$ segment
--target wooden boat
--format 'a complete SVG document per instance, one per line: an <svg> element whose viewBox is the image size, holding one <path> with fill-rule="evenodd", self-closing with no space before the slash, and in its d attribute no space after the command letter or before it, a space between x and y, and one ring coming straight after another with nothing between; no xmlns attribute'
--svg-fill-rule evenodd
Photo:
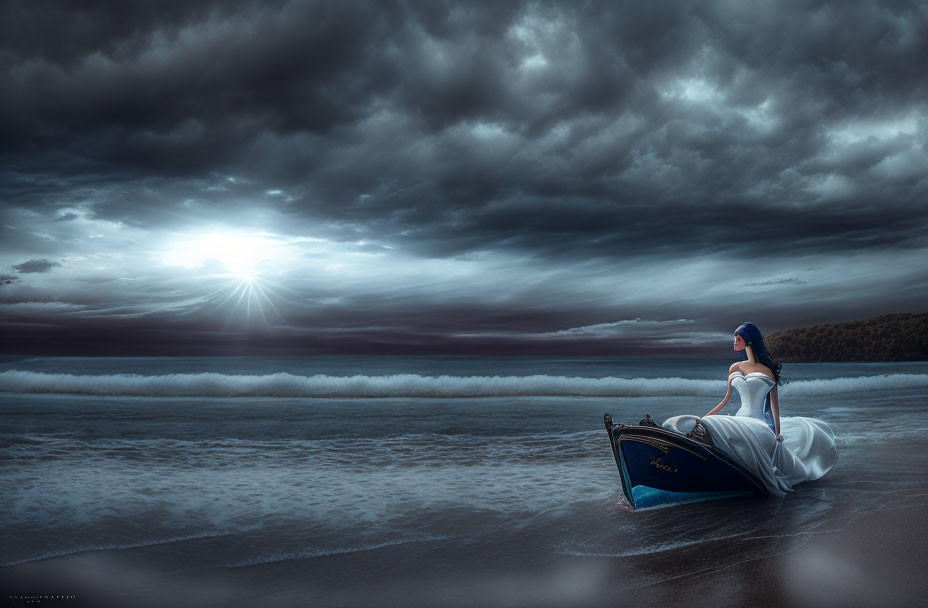
<svg viewBox="0 0 928 608"><path fill-rule="evenodd" d="M611 414L605 413L604 420L615 459L620 472L624 494L630 506L635 509L671 503L716 499L755 494L766 495L766 490L758 478L713 447L706 428L700 424L689 436L667 430L656 425L648 416L637 425L613 424Z"/></svg>

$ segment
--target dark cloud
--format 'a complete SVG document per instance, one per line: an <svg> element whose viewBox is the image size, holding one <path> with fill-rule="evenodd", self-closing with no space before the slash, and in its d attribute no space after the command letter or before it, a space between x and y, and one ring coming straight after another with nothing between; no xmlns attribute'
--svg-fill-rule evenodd
<svg viewBox="0 0 928 608"><path fill-rule="evenodd" d="M46 259L33 259L22 263L12 265L12 267L21 273L41 273L48 272L55 267L62 266L59 262Z"/></svg>
<svg viewBox="0 0 928 608"><path fill-rule="evenodd" d="M804 322L812 301L836 316L879 314L919 301L928 291L915 263L928 247L928 79L928 8L923 2L848 2L576 3L556 2L239 2L3 3L0 13L0 249L4 263L66 259L72 280L95 286L126 278L126 296L97 286L89 294L29 277L8 286L0 305L59 299L104 312L149 303L144 324L156 317L210 327L210 315L189 302L204 295L159 267L166 243L213 231L268 233L285 240L303 262L280 279L294 301L331 301L318 309L288 308L286 329L367 326L369 340L442 342L468 332L505 341L511 333L539 334L625 322L694 319L693 336L718 332L749 301L774 328ZM29 311L29 323L60 322L78 332L89 326L88 311L48 307ZM160 296L188 305L180 320ZM643 279L662 277L653 291ZM883 285L882 300L867 286Z"/></svg>

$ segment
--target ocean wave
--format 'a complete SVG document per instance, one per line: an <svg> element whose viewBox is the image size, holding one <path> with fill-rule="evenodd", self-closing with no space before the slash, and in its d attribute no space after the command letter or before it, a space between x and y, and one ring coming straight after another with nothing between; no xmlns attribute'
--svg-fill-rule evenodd
<svg viewBox="0 0 928 608"><path fill-rule="evenodd" d="M215 373L175 374L149 376L130 374L106 375L82 375L56 374L11 370L0 373L0 392L77 394L109 396L200 397L295 397L360 398L427 397L437 398L523 396L610 396L673 395L713 395L725 387L725 382L676 378L589 378L542 375L522 376L425 376L416 374L335 376L325 375L302 376L285 373L262 375L228 375Z"/></svg>
<svg viewBox="0 0 928 608"><path fill-rule="evenodd" d="M835 440L837 447L854 446L865 444L882 444L907 441L922 441L928 433L928 429L920 425L912 428L902 430L888 431L884 428L868 432L845 432L836 434Z"/></svg>
<svg viewBox="0 0 928 608"><path fill-rule="evenodd" d="M883 390L893 390L920 389L928 387L928 374L885 374L881 375L795 381L789 383L779 389L782 394L788 394L792 396L825 395L836 393Z"/></svg>
<svg viewBox="0 0 928 608"><path fill-rule="evenodd" d="M322 398L382 398L399 397L442 398L542 396L588 397L707 396L725 394L725 380L690 379L678 377L650 378L630 378L614 377L592 378L543 375L519 376L425 376L416 374L335 376L325 375L302 376L285 373L262 375L230 375L215 373L173 374L148 376L135 374L91 375L55 374L15 370L0 372L0 392L113 396L164 397L299 397ZM874 376L795 381L780 389L785 394L800 396L889 389L928 388L928 374L889 374Z"/></svg>

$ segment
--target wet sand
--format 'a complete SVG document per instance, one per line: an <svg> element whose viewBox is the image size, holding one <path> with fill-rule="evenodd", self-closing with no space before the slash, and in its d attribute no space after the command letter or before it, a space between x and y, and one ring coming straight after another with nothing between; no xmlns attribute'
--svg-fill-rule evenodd
<svg viewBox="0 0 928 608"><path fill-rule="evenodd" d="M0 568L0 583L7 606L95 606L413 606L664 606L675 603L699 606L909 606L925 603L928 586L922 570L928 558L928 506L918 505L868 513L810 536L801 546L778 538L722 540L661 552L618 558L553 555L540 538L502 534L491 543L462 546L440 540L389 546L364 551L229 569L176 567L177 546L167 545L119 551L97 551ZM732 543L757 543L748 553L767 557L721 566L732 553ZM26 596L61 594L75 598L30 600Z"/></svg>
<svg viewBox="0 0 928 608"><path fill-rule="evenodd" d="M911 606L924 604L928 593L928 583L924 576L924 566L928 561L928 505L865 514L850 522L843 529L815 534L800 548L765 558L749 561L719 570L710 569L673 580L640 588L629 594L647 605L666 605L670 602L694 602L698 605L727 606ZM700 560L701 547L690 555L667 556L669 561L684 559ZM655 565L643 563L645 570Z"/></svg>

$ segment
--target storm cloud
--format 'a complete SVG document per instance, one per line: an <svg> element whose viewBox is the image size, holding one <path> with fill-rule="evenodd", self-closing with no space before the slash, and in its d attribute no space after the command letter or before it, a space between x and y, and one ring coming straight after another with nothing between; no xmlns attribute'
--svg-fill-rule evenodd
<svg viewBox="0 0 928 608"><path fill-rule="evenodd" d="M163 353L190 343L289 349L457 352L679 352L693 347L715 352L737 324L750 319L765 331L923 308L928 292L925 263L928 240L928 79L928 6L919 2L736 2L699 3L521 2L249 2L56 4L5 1L0 18L0 265L27 273L0 291L0 321L5 332L40 349L73 351L93 336L101 351L146 343Z"/></svg>
<svg viewBox="0 0 928 608"><path fill-rule="evenodd" d="M61 264L57 262L48 260L43 258L44 259L37 259L29 260L20 264L11 265L14 269L21 273L49 272L53 268Z"/></svg>

